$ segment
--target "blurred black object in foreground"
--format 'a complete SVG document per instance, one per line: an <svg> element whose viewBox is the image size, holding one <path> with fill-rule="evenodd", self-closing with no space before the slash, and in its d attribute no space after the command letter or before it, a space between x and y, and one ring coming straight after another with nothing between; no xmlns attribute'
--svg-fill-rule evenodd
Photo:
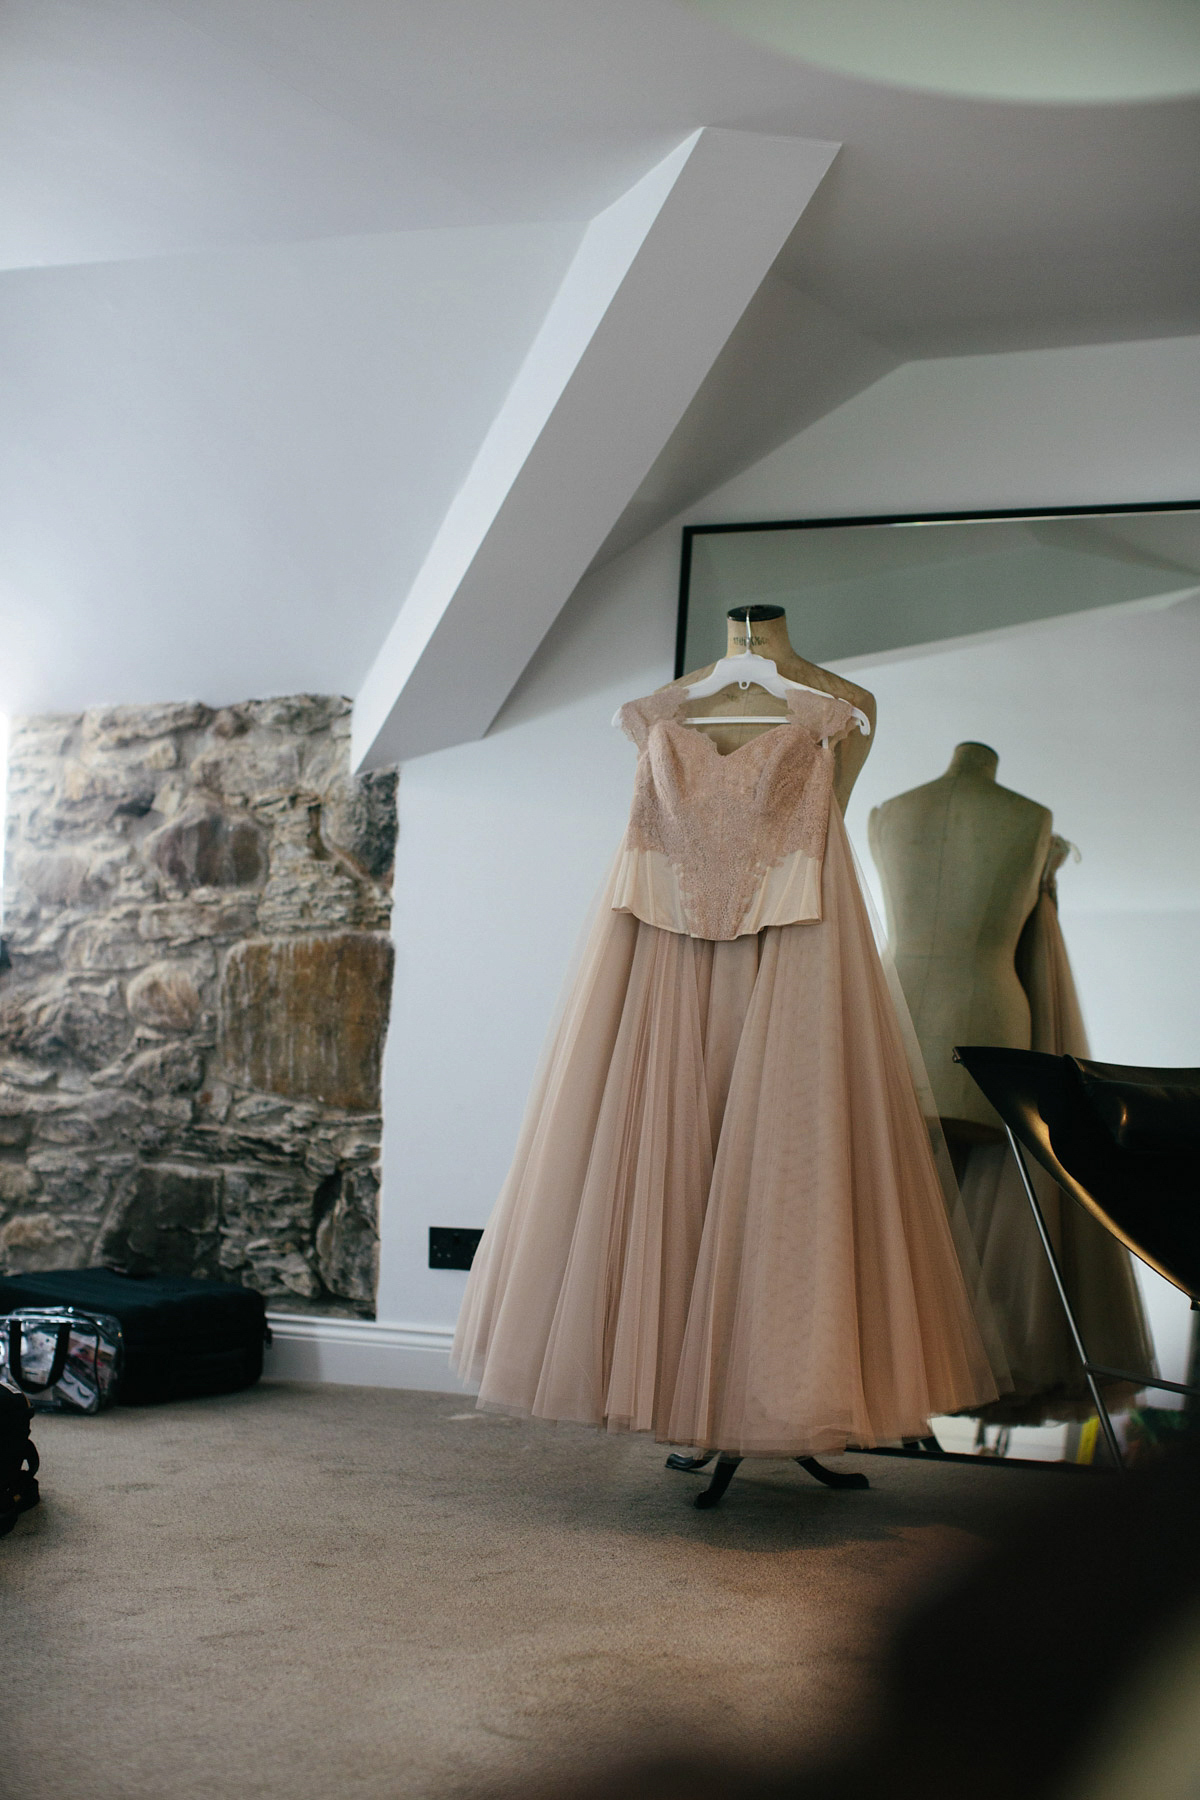
<svg viewBox="0 0 1200 1800"><path fill-rule="evenodd" d="M617 1767L598 1779L593 1766L572 1779L539 1787L539 1800L787 1800L1046 1800L1070 1796L1116 1720L1128 1739L1130 1720L1124 1715L1147 1673L1190 1620L1200 1629L1200 1439L1183 1434L1159 1459L1124 1476L1098 1472L1090 1479L1057 1484L1049 1504L1021 1513L1004 1539L915 1608L897 1629L883 1658L877 1703L869 1721L846 1721L844 1749L827 1762L759 1770L710 1758L694 1763L670 1757ZM1178 1792L1200 1792L1200 1766L1191 1772Z"/></svg>
<svg viewBox="0 0 1200 1800"><path fill-rule="evenodd" d="M885 1664L883 1719L859 1770L873 1783L889 1769L892 1792L931 1799L970 1791L974 1800L1035 1799L1062 1791L1157 1653L1200 1607L1200 1442L1190 1433L1158 1461L1121 1477L1098 1472L1093 1482L1075 1482L1049 1506L1024 1517L1006 1541L900 1626ZM851 1779L845 1792L865 1791Z"/></svg>

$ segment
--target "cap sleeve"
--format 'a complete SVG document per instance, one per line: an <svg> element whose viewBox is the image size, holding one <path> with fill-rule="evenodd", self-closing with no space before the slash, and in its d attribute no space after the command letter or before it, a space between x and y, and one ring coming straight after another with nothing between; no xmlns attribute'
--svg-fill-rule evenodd
<svg viewBox="0 0 1200 1800"><path fill-rule="evenodd" d="M641 702L632 701L624 704L619 708L618 717L621 728L640 750L645 747L650 722L645 718L641 709Z"/></svg>
<svg viewBox="0 0 1200 1800"><path fill-rule="evenodd" d="M831 746L842 740L858 727L857 711L850 702L833 695L820 695L807 691L789 693L789 707L794 717L807 726L817 738L828 741Z"/></svg>
<svg viewBox="0 0 1200 1800"><path fill-rule="evenodd" d="M651 726L659 719L666 717L677 711L683 699L679 688L668 687L651 695L625 703L619 710L617 716L621 727L640 750L645 747Z"/></svg>

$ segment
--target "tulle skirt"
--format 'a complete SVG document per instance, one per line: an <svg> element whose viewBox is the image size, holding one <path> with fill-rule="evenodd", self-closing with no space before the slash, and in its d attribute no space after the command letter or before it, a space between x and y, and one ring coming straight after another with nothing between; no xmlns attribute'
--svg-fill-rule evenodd
<svg viewBox="0 0 1200 1800"><path fill-rule="evenodd" d="M716 943L658 929L603 904L529 1104L513 1167L475 1258L456 1335L453 1366L479 1389L480 1405L652 1433L665 1442L732 1453L795 1456L924 1435L930 1416L986 1403L998 1390L968 1294L909 1063L839 813L833 807L823 875L823 918Z"/></svg>

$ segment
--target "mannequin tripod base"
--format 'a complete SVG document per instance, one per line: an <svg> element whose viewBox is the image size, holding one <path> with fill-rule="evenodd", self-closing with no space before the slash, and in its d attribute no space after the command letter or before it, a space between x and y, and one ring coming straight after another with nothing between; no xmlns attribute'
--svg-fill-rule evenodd
<svg viewBox="0 0 1200 1800"><path fill-rule="evenodd" d="M666 1460L666 1467L675 1471L696 1472L705 1468L716 1458L716 1465L709 1486L697 1496L694 1503L697 1508L706 1510L716 1506L728 1488L741 1461L741 1457L711 1451L696 1457L674 1452ZM860 1490L870 1488L869 1478L861 1472L841 1473L830 1470L813 1457L799 1456L794 1459L805 1471L824 1485L835 1489Z"/></svg>

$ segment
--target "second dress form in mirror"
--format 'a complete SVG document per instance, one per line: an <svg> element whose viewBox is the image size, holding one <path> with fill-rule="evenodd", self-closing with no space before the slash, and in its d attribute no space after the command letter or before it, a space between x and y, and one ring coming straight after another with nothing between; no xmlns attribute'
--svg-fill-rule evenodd
<svg viewBox="0 0 1200 1800"><path fill-rule="evenodd" d="M1086 1417L1093 1409L1000 1120L952 1054L954 1044L986 1044L1087 1057L1089 1048L1058 918L1055 876L1070 847L1053 833L1049 809L998 784L996 752L979 743L962 743L943 776L884 803L869 817L870 846L883 883L890 940L961 1186L963 1201L979 1256L984 1289L999 1323L1016 1390L979 1413L991 1422L1036 1424ZM1100 1363L1152 1372L1154 1360L1129 1253L1040 1171L1034 1181L1089 1353ZM1111 1386L1105 1396L1113 1406L1130 1397L1128 1387Z"/></svg>

